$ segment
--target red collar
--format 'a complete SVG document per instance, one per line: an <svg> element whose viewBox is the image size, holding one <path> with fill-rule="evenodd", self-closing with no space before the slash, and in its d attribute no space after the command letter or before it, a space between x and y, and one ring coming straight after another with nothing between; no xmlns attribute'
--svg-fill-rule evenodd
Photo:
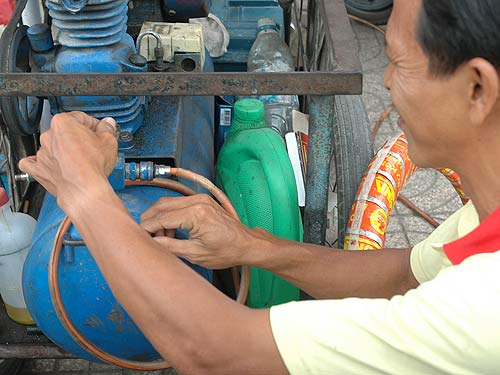
<svg viewBox="0 0 500 375"><path fill-rule="evenodd" d="M493 253L500 250L500 208L499 208L489 216L475 229L465 236L453 242L444 245L443 248L445 253L453 265L457 265L469 257L477 254L486 253Z"/></svg>

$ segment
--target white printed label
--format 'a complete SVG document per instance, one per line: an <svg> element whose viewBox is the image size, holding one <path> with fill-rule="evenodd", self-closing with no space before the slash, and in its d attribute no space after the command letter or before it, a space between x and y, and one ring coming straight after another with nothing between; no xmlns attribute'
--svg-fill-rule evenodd
<svg viewBox="0 0 500 375"><path fill-rule="evenodd" d="M220 125L223 126L230 126L231 122L231 118L232 110L229 108L221 108L220 111Z"/></svg>

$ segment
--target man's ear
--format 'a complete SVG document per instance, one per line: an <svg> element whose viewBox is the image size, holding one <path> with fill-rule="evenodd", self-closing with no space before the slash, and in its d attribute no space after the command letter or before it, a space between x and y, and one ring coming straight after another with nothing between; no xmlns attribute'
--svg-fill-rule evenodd
<svg viewBox="0 0 500 375"><path fill-rule="evenodd" d="M469 114L472 125L479 126L484 123L487 118L491 113L498 102L500 97L500 79L498 70L489 62L482 58L475 58L466 63L466 68L469 72L469 85L470 89L468 94L469 98Z"/></svg>

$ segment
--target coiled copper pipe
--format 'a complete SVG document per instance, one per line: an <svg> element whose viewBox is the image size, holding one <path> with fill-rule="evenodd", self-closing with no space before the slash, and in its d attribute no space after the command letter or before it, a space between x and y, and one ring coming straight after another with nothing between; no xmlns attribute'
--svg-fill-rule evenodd
<svg viewBox="0 0 500 375"><path fill-rule="evenodd" d="M96 357L106 362L120 367L134 370L149 371L159 370L171 367L168 362L164 360L153 362L141 362L129 360L117 357L106 352L96 346L88 340L73 323L66 310L63 303L60 290L58 276L58 269L59 261L63 246L62 247L63 238L70 228L72 224L69 218L65 217L61 223L56 234L53 247L50 255L48 267L48 283L51 299L56 313L61 323L72 338L83 348ZM226 195L209 180L202 176L190 171L172 167L171 174L183 178L190 180L200 185L209 191L219 202L230 215L239 221L239 216ZM197 194L192 189L176 181L168 179L159 178L152 181L126 181L126 186L155 186L173 190L185 195L192 195ZM241 272L240 284L236 301L241 304L245 304L248 293L249 285L250 271L248 266L242 266ZM237 273L233 269L233 276Z"/></svg>

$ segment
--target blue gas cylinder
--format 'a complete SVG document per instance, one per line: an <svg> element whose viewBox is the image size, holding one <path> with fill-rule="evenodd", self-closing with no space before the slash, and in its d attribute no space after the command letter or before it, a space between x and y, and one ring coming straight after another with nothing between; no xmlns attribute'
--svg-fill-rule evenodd
<svg viewBox="0 0 500 375"><path fill-rule="evenodd" d="M115 356L129 360L148 361L159 359L160 356L134 323L127 313L116 300L88 249L84 246L72 247L65 245L60 256L58 276L63 304L74 324L87 339L101 349ZM48 286L48 264L55 236L59 226L65 215L58 206L55 198L47 194L39 218L45 225L37 227L30 252L25 263L23 273L23 288L27 307L34 321L50 340L67 351L87 360L100 361L73 340L63 326L55 313ZM179 193L153 186L132 186L116 192L137 222L141 214L162 196L179 197ZM212 271L187 263L207 280L212 281ZM82 239L73 225L68 232L68 237L72 240ZM185 234L178 232L177 238L186 238ZM131 295L136 291L130 290Z"/></svg>

